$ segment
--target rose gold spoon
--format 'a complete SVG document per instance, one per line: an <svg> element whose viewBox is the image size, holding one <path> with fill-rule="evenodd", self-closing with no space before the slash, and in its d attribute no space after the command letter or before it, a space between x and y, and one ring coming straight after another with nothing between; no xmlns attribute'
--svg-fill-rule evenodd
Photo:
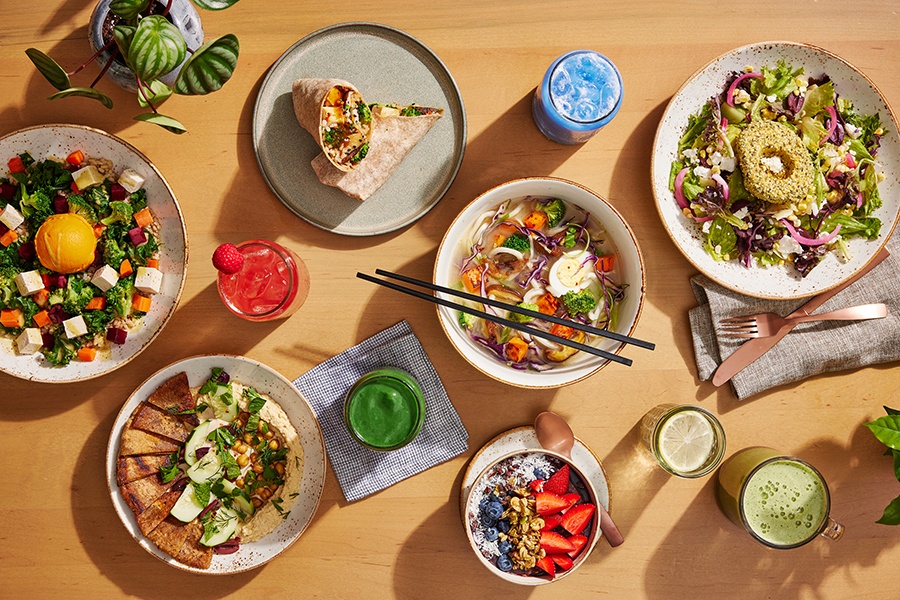
<svg viewBox="0 0 900 600"><path fill-rule="evenodd" d="M543 448L561 454L571 460L571 453L575 440L574 433L565 420L555 413L546 411L536 415L534 427L539 442ZM624 538L618 529L607 511L598 500L596 507L600 518L600 528L611 547L616 547L624 542Z"/></svg>

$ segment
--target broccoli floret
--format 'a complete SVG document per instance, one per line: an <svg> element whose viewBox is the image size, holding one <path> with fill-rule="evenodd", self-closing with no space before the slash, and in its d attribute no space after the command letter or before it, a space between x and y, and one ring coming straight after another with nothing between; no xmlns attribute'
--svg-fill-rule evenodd
<svg viewBox="0 0 900 600"><path fill-rule="evenodd" d="M458 322L460 326L464 329L470 329L476 324L477 318L470 314L460 311L458 313Z"/></svg>
<svg viewBox="0 0 900 600"><path fill-rule="evenodd" d="M561 298L569 314L573 316L580 313L587 313L596 307L597 303L597 299L589 290L585 289L578 292L569 291Z"/></svg>
<svg viewBox="0 0 900 600"><path fill-rule="evenodd" d="M528 237L520 233L515 233L506 238L501 246L523 252L530 250L530 243Z"/></svg>
<svg viewBox="0 0 900 600"><path fill-rule="evenodd" d="M11 266L5 266L0 269L0 307L10 308L10 303L18 294L18 290L14 280L17 273L16 269Z"/></svg>
<svg viewBox="0 0 900 600"><path fill-rule="evenodd" d="M369 150L369 144L367 141L351 159L351 163L358 163L365 158Z"/></svg>
<svg viewBox="0 0 900 600"><path fill-rule="evenodd" d="M372 118L371 112L368 106L363 103L357 104L357 108L360 122L364 124L371 122Z"/></svg>
<svg viewBox="0 0 900 600"><path fill-rule="evenodd" d="M101 223L108 226L114 223L130 223L133 216L133 210L130 203L122 201L114 201L109 204L111 212L109 216L101 220Z"/></svg>
<svg viewBox="0 0 900 600"><path fill-rule="evenodd" d="M534 317L529 316L511 312L508 318L514 322L523 323L528 323L533 321ZM539 308L537 304L523 302L516 305L517 307L539 312Z"/></svg>
<svg viewBox="0 0 900 600"><path fill-rule="evenodd" d="M107 234L103 252L103 258L105 263L118 270L122 262L126 257L125 251L117 241Z"/></svg>
<svg viewBox="0 0 900 600"><path fill-rule="evenodd" d="M107 306L113 309L116 315L123 318L127 317L131 310L131 304L134 293L134 274L127 277L120 278L116 285L106 293L107 302Z"/></svg>
<svg viewBox="0 0 900 600"><path fill-rule="evenodd" d="M146 266L148 259L152 258L159 250L159 245L153 235L148 235L146 243L136 247L131 244L125 244L125 252L133 267L142 266Z"/></svg>
<svg viewBox="0 0 900 600"><path fill-rule="evenodd" d="M545 213L547 215L549 227L554 227L560 223L565 214L566 210L564 203L561 199L555 198L545 203L541 208Z"/></svg>
<svg viewBox="0 0 900 600"><path fill-rule="evenodd" d="M22 215L28 219L32 227L37 228L50 216L54 214L54 211L51 200L45 191L40 189L31 194L24 193L20 202L20 207Z"/></svg>
<svg viewBox="0 0 900 600"><path fill-rule="evenodd" d="M107 211L110 203L109 198L109 193L105 186L96 186L85 191L86 198L95 206L99 213L103 213Z"/></svg>
<svg viewBox="0 0 900 600"><path fill-rule="evenodd" d="M46 348L42 349L42 353L53 366L65 366L75 358L76 352L74 346L58 337L56 337L52 348L48 349Z"/></svg>
<svg viewBox="0 0 900 600"><path fill-rule="evenodd" d="M337 146L341 138L339 130L335 128L333 129L326 129L322 134L322 139L325 144L332 147Z"/></svg>
<svg viewBox="0 0 900 600"><path fill-rule="evenodd" d="M63 299L62 307L65 312L70 315L76 315L81 313L89 301L94 297L94 293L93 289L88 282L78 277L69 277Z"/></svg>
<svg viewBox="0 0 900 600"><path fill-rule="evenodd" d="M97 224L97 215L96 211L86 199L81 195L70 195L67 199L70 213L78 214L87 220L92 225Z"/></svg>

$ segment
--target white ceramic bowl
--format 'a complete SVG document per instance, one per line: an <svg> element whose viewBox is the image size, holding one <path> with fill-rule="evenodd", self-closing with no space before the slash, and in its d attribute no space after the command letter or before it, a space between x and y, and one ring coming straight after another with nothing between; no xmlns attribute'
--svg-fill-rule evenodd
<svg viewBox="0 0 900 600"><path fill-rule="evenodd" d="M645 290L645 278L643 260L635 235L629 226L611 204L584 186L562 179L544 177L518 179L502 184L483 193L464 208L448 229L439 248L434 273L434 283L452 288L458 281L458 244L464 233L479 215L507 200L530 195L537 196L558 197L587 211L603 225L617 250L620 282L627 285L626 297L621 306L616 332L632 336L641 312ZM518 370L498 361L495 356L473 341L457 323L457 311L444 307L438 307L439 321L452 344L468 362L491 378L516 386L528 388L554 388L574 383L588 377L608 364L609 360L581 352L564 362L546 371ZM602 337L595 342L596 347L618 355L624 344ZM449 296L442 296L449 300L454 300Z"/></svg>
<svg viewBox="0 0 900 600"><path fill-rule="evenodd" d="M580 479L589 502L597 506L598 494L590 480L573 461L555 452L543 449L531 449L514 451L502 455L485 467L476 478L465 499L464 524L468 540L480 563L497 576L511 583L527 586L538 586L555 582L573 573L589 556L602 535L602 531L599 527L599 515L595 512L589 525L582 533L588 540L574 560L572 568L565 570L557 570L553 579L548 575L527 575L502 571L490 560L482 555L472 529L480 527L479 518L479 502L484 496L484 490L489 486L488 481L497 466L509 459L526 455L542 455L553 458L569 465L572 479L576 477Z"/></svg>
<svg viewBox="0 0 900 600"><path fill-rule="evenodd" d="M823 49L811 45L789 42L766 42L741 47L724 54L700 69L676 92L665 111L656 134L651 165L651 182L656 205L665 228L675 244L692 265L712 280L729 289L755 297L787 300L811 296L840 285L869 263L884 245L896 225L900 211L900 140L897 121L886 101L873 82L845 60ZM857 112L863 114L879 113L888 134L883 137L877 156L877 168L885 173L885 180L878 184L883 204L873 215L883 220L879 238L873 241L857 238L847 240L853 258L845 264L832 251L804 278L788 267L744 268L737 260L718 262L705 252L699 225L683 216L668 186L670 167L676 157L678 141L686 129L689 115L697 113L709 98L722 92L728 73L742 70L748 65L773 68L781 58L794 67L804 67L804 77L817 77L825 73L831 77L839 94L853 103Z"/></svg>
<svg viewBox="0 0 900 600"><path fill-rule="evenodd" d="M125 345L112 344L110 358L98 358L91 362L72 361L68 366L52 367L39 352L33 355L8 354L0 350L0 371L23 379L51 383L66 383L90 379L111 372L132 360L156 338L177 306L184 286L188 256L186 229L181 210L173 192L162 175L145 155L123 140L100 130L76 125L53 124L22 129L0 138L0 157L5 165L6 160L22 152L29 152L35 160L43 160L49 157L65 158L70 152L80 149L86 156L109 159L118 173L127 167L137 171L145 180L144 187L147 191L147 201L160 225L160 270L164 273L160 292L152 297L151 309L141 322L141 328L129 332Z"/></svg>
<svg viewBox="0 0 900 600"><path fill-rule="evenodd" d="M205 355L184 359L163 368L151 376L134 391L122 407L114 423L108 443L106 460L107 483L115 510L128 532L142 548L158 559L176 568L201 574L231 574L249 570L261 566L285 550L298 539L308 526L318 507L324 487L326 472L324 438L318 421L309 403L289 380L266 365L245 357L229 355ZM303 472L298 496L287 517L272 532L255 542L242 545L236 554L214 555L210 568L206 570L194 568L181 563L162 551L142 534L133 513L125 502L116 480L117 461L122 430L134 411L160 384L181 372L185 372L192 388L202 385L209 377L213 367L222 367L232 379L266 394L280 405L297 431L303 450Z"/></svg>

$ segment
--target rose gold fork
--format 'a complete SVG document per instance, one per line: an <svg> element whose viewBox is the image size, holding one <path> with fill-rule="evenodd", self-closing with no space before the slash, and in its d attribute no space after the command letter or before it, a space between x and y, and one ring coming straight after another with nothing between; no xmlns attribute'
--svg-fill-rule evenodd
<svg viewBox="0 0 900 600"><path fill-rule="evenodd" d="M774 313L763 313L755 315L723 319L720 324L727 337L750 338L768 337L775 334L784 326L789 323L797 324L805 322L827 320L860 320L877 319L886 317L888 312L886 305L882 303L850 307L820 314L801 316L789 319L780 316Z"/></svg>

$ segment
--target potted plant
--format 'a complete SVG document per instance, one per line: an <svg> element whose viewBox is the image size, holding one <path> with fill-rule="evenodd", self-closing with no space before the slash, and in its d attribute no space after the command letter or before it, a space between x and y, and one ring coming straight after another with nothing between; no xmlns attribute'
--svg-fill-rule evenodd
<svg viewBox="0 0 900 600"><path fill-rule="evenodd" d="M113 107L112 99L94 87L118 58L133 73L135 90L140 107L151 109L133 118L158 125L178 135L187 130L179 121L159 112L158 107L172 95L202 95L218 90L230 79L235 69L239 53L239 43L236 35L228 34L193 49L188 47L183 33L169 19L174 2L188 2L188 0L108 0L108 10L114 23L111 39L106 40L93 56L80 66L68 72L49 56L33 47L25 52L41 74L58 90L49 99L77 96L96 99L109 109ZM74 87L69 79L103 54L109 56L99 75L88 87ZM191 0L199 7L209 10L222 10L235 4L239 0ZM168 85L160 79L177 71L174 84Z"/></svg>

